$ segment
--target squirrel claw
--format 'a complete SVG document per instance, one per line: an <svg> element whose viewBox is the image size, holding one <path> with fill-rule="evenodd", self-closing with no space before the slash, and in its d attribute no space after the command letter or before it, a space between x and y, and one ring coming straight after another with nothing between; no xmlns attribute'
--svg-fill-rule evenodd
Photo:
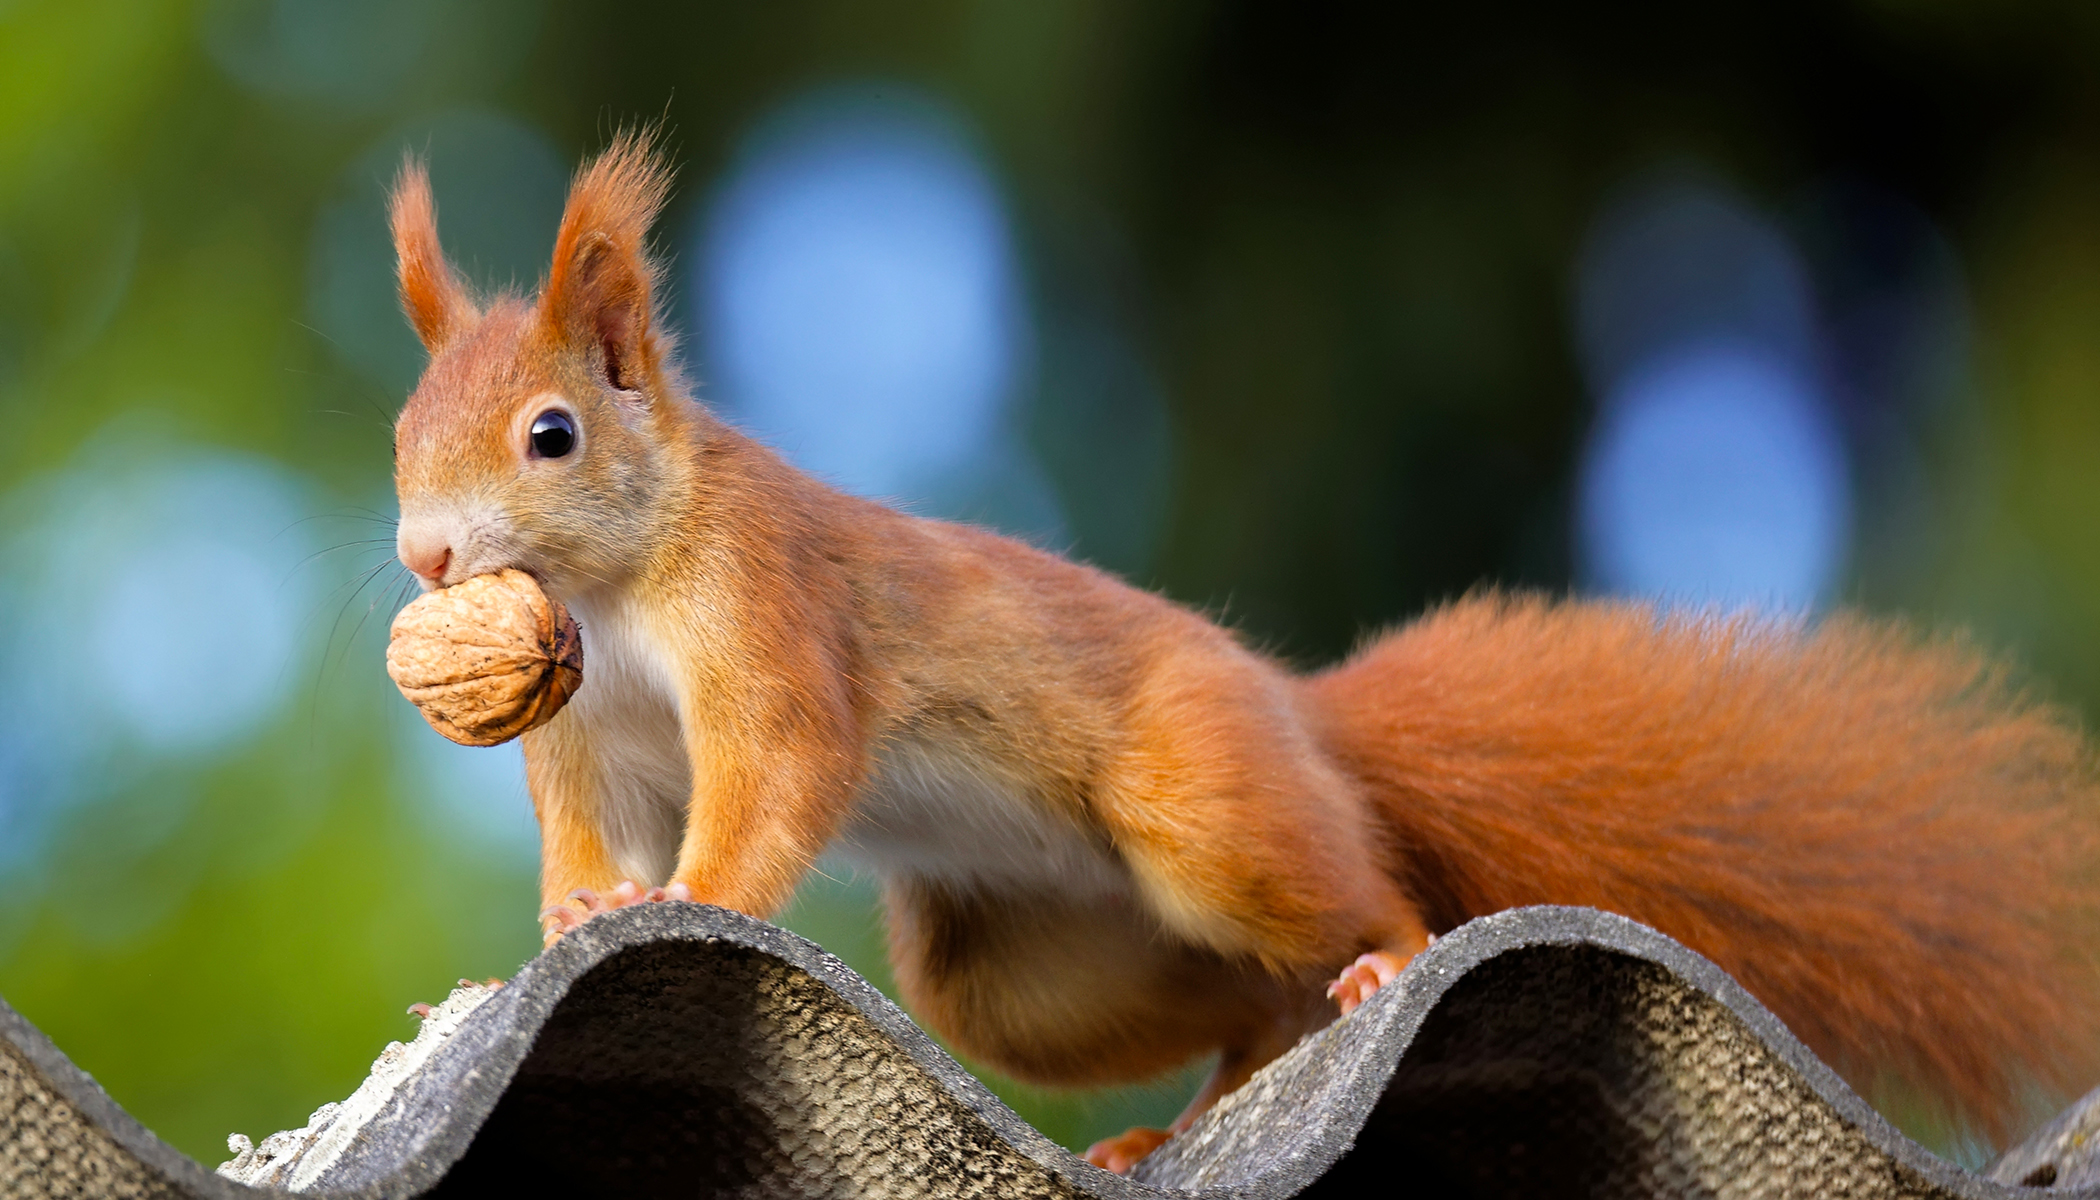
<svg viewBox="0 0 2100 1200"><path fill-rule="evenodd" d="M619 908L670 900L691 901L693 897L689 885L674 882L666 886L645 888L630 879L622 882L602 896L589 888L577 888L568 895L569 904L550 905L539 914L545 930L543 943L550 947L564 935L595 917Z"/></svg>
<svg viewBox="0 0 2100 1200"><path fill-rule="evenodd" d="M1173 1136L1167 1130L1145 1127L1134 1127L1121 1134L1095 1142L1083 1155L1087 1162L1116 1174L1125 1174L1138 1162Z"/></svg>
<svg viewBox="0 0 2100 1200"><path fill-rule="evenodd" d="M581 925L587 917L569 905L549 905L539 913L539 918L543 927L543 947L550 947L569 931Z"/></svg>
<svg viewBox="0 0 2100 1200"><path fill-rule="evenodd" d="M1405 960L1387 951L1373 951L1362 955L1342 971L1339 977L1328 985L1325 995L1337 1001L1342 1014L1348 1014L1367 1000L1380 988L1391 982L1405 965Z"/></svg>
<svg viewBox="0 0 2100 1200"><path fill-rule="evenodd" d="M407 1008L407 1013L422 1020L426 1020L433 1014L433 1005L419 1002L411 1005Z"/></svg>

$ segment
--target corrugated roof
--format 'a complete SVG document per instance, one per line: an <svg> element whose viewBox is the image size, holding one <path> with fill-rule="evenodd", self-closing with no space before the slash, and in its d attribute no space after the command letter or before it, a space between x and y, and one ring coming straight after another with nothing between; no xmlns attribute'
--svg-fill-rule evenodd
<svg viewBox="0 0 2100 1200"><path fill-rule="evenodd" d="M1021 1121L867 983L813 944L765 923L707 906L671 903L630 908L590 921L497 990L458 993L433 1027L310 1137L278 1140L277 1179L310 1178L312 1194L376 1197L519 1194L1069 1197L1364 1195L2005 1197L2030 1194L1946 1164L1896 1132L1718 968L1658 933L1616 916L1581 909L1529 908L1473 922L1443 939L1358 1012L1312 1036L1123 1179L1092 1168ZM0 1194L11 1196L255 1196L155 1139L12 1009L0 1009ZM2077 1110L2002 1165L2020 1179L2045 1166L2067 1183L2092 1164L2070 1159Z"/></svg>

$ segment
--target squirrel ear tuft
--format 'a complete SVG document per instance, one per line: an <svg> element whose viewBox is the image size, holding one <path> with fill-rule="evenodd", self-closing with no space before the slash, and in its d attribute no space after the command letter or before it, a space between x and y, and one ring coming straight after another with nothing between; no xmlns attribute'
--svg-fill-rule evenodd
<svg viewBox="0 0 2100 1200"><path fill-rule="evenodd" d="M412 155L404 161L389 198L389 218L396 250L399 293L403 309L425 348L434 353L479 317L479 313L444 254L437 233L435 209L426 167Z"/></svg>
<svg viewBox="0 0 2100 1200"><path fill-rule="evenodd" d="M633 390L650 371L658 352L658 336L653 327L652 294L657 284L659 267L647 252L646 237L670 190L670 172L654 152L654 133L627 130L616 137L609 148L580 172L572 185L557 238L548 281L540 301L542 319L556 338L599 358L607 383L618 390Z"/></svg>

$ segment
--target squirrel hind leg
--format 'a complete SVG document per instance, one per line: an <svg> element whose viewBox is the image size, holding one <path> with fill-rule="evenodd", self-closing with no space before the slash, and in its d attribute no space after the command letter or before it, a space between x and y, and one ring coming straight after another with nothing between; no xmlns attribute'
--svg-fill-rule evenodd
<svg viewBox="0 0 2100 1200"><path fill-rule="evenodd" d="M1172 1131L1140 1126L1131 1128L1120 1134L1094 1142L1085 1152L1083 1156L1087 1162L1116 1174L1125 1174L1140 1161L1172 1137Z"/></svg>
<svg viewBox="0 0 2100 1200"><path fill-rule="evenodd" d="M1094 1143L1083 1156L1089 1163L1122 1175L1171 1138L1187 1130L1220 1099L1246 1084L1257 1071L1292 1048L1301 1037L1327 1023L1323 1011L1316 1005L1286 1005L1244 1043L1225 1049L1207 1079L1167 1130L1136 1126L1123 1133Z"/></svg>
<svg viewBox="0 0 2100 1200"><path fill-rule="evenodd" d="M1381 949L1362 954L1325 987L1327 997L1336 1001L1342 1015L1346 1015L1365 1002L1379 989L1391 983L1414 956ZM1432 933L1427 939L1433 943L1435 937Z"/></svg>
<svg viewBox="0 0 2100 1200"><path fill-rule="evenodd" d="M1344 1017L1365 1002L1377 991L1393 982L1411 960L1435 943L1437 935L1426 927L1415 908L1394 894L1385 898L1385 918L1380 924L1380 930L1366 939L1372 949L1359 955L1325 986L1325 996L1337 1004Z"/></svg>

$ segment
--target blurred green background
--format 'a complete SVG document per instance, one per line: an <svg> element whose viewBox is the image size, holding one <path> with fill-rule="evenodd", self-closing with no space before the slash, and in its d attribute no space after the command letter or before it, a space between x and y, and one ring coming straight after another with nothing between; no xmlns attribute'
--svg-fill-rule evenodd
<svg viewBox="0 0 2100 1200"><path fill-rule="evenodd" d="M0 544L0 882L0 992L152 1129L211 1164L233 1130L261 1137L352 1091L377 1052L459 976L507 975L536 949L535 835L512 751L459 751L432 736L385 681L380 652L401 579L389 570L389 423L421 361L391 302L380 194L406 148L431 156L446 243L475 280L529 284L543 268L567 172L625 123L663 119L681 183L659 234L701 393L843 484L1040 538L1227 618L1257 642L1308 666L1341 655L1362 633L1485 582L1810 607L1843 602L1976 629L2081 714L2100 700L2100 9L2078 0L1824 0L1820 3L1377 5L1080 2L579 4L512 0L0 0ZM1185 1080L1120 1094L1068 1097L999 1084L1022 1113L1069 1146L1178 1109ZM880 930L866 883L836 870L807 887L787 921L881 980Z"/></svg>

